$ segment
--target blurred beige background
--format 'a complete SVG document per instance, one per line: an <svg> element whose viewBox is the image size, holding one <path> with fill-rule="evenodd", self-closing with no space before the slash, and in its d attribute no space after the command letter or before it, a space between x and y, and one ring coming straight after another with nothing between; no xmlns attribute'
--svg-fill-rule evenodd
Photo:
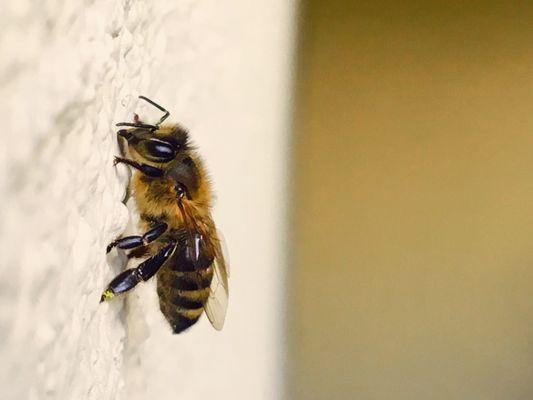
<svg viewBox="0 0 533 400"><path fill-rule="evenodd" d="M296 110L292 186L292 223L290 252L288 332L289 338L288 399L533 399L533 2L369 2L308 0L302 5Z"/></svg>

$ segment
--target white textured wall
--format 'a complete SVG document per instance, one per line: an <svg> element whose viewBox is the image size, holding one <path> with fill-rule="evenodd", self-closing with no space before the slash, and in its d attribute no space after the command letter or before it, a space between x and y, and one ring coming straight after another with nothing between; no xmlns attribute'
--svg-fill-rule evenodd
<svg viewBox="0 0 533 400"><path fill-rule="evenodd" d="M281 395L280 297L282 278L281 249L286 132L293 4L284 0L219 2L215 0L191 1L43 1L16 0L0 2L0 115L2 121L0 163L0 399L140 399L157 397L161 399L274 399ZM98 305L100 291L121 268L119 259L105 257L105 245L126 229L130 213L121 202L128 177L127 169L112 167L112 156L118 152L113 123L130 119L134 110L153 118L157 115L135 99L140 93L153 98L170 109L172 119L188 126L210 169L218 197L213 216L227 238L231 261L230 304L225 329L219 334L204 319L184 335L173 336L159 313L153 281L130 294L129 299Z"/></svg>

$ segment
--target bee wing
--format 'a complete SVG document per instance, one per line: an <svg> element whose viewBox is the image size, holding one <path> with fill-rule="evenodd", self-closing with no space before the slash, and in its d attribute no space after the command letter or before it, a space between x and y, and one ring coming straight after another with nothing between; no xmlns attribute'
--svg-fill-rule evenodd
<svg viewBox="0 0 533 400"><path fill-rule="evenodd" d="M220 251L221 256L224 261L225 268L227 277L231 276L230 275L230 263L229 254L226 243L225 237L222 232L218 228L217 230L217 235L218 239L219 247L218 251Z"/></svg>
<svg viewBox="0 0 533 400"><path fill-rule="evenodd" d="M221 330L224 324L228 301L228 276L226 263L222 249L225 248L225 243L221 240L222 236L219 237L217 232L215 237L210 238L206 235L204 236L199 232L193 218L188 215L186 204L180 200L178 203L185 225L188 237L186 241L186 249L189 258L194 263L198 262L200 255L200 249L203 240L207 239L211 243L214 254L214 259L212 264L213 272L213 276L210 287L210 292L209 297L204 307L207 316L213 327L218 330Z"/></svg>
<svg viewBox="0 0 533 400"><path fill-rule="evenodd" d="M207 316L214 329L221 330L224 324L228 302L229 291L228 288L228 266L224 257L223 248L225 249L225 243L220 235L215 241L215 257L213 263L213 276L210 288L210 295L204 307Z"/></svg>

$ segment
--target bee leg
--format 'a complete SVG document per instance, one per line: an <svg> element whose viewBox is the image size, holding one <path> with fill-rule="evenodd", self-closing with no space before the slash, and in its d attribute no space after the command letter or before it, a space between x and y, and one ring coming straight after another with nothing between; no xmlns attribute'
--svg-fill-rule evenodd
<svg viewBox="0 0 533 400"><path fill-rule="evenodd" d="M101 296L100 301L101 302L114 297L118 294L123 293L132 289L141 281L146 281L156 274L165 262L173 253L176 247L175 243L167 246L152 257L141 263L138 267L125 270L114 278L109 284Z"/></svg>
<svg viewBox="0 0 533 400"><path fill-rule="evenodd" d="M131 249L139 247L144 246L152 242L158 238L167 230L168 226L166 223L161 223L151 229L141 236L128 236L114 241L107 246L106 253L110 252L112 248L117 247L121 249Z"/></svg>
<svg viewBox="0 0 533 400"><path fill-rule="evenodd" d="M127 254L127 258L129 259L136 258L142 258L146 256L149 252L150 250L148 246L141 246L131 251Z"/></svg>
<svg viewBox="0 0 533 400"><path fill-rule="evenodd" d="M141 171L145 175L155 178L158 177L162 177L164 173L160 168L154 167L150 165L141 163L121 157L115 157L114 161L114 165L121 163L126 164Z"/></svg>

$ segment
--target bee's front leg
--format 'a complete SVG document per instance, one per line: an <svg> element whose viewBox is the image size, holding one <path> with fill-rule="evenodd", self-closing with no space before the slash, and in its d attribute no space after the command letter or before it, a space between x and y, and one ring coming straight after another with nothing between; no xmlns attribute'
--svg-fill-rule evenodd
<svg viewBox="0 0 533 400"><path fill-rule="evenodd" d="M114 160L114 165L121 163L126 164L138 170L147 176L154 178L161 177L164 175L164 171L162 169L146 164L136 162L136 161L116 156Z"/></svg>
<svg viewBox="0 0 533 400"><path fill-rule="evenodd" d="M143 262L137 267L126 270L118 275L111 281L106 289L102 294L100 301L101 302L114 297L118 294L123 293L132 289L141 281L146 281L156 274L165 262L173 253L176 247L176 244L172 244L165 247L152 257Z"/></svg>
<svg viewBox="0 0 533 400"><path fill-rule="evenodd" d="M164 233L165 233L168 227L167 223L161 223L151 229L141 236L128 236L114 241L107 246L106 252L108 253L115 247L122 249L133 249L139 247L144 246L152 242L158 238Z"/></svg>

